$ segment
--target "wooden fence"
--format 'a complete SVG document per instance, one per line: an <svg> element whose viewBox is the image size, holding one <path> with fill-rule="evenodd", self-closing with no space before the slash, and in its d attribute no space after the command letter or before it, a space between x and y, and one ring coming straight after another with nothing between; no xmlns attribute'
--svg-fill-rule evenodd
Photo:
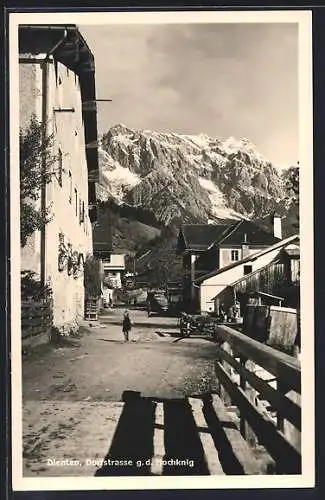
<svg viewBox="0 0 325 500"><path fill-rule="evenodd" d="M238 407L240 422L240 431L243 437L249 441L251 436L264 447L272 459L277 474L301 474L301 455L300 451L301 427L301 409L300 404L301 382L301 373L300 362L294 357L270 347L226 326L216 326L215 332L218 343L217 359L215 365L215 372L220 385L219 392L225 405ZM276 414L276 422L272 419L270 414L263 406L256 403L258 395L259 400L268 402ZM268 373L270 380L264 380L258 373L257 367L262 367L264 373ZM269 383L272 378L276 383L276 388Z"/></svg>
<svg viewBox="0 0 325 500"><path fill-rule="evenodd" d="M34 336L44 333L49 333L51 329L53 321L53 307L51 301L38 302L38 301L29 300L27 301L21 301L21 319L22 337L23 339Z"/></svg>
<svg viewBox="0 0 325 500"><path fill-rule="evenodd" d="M276 306L256 305L249 305L245 307L243 322L243 333L248 336L258 341L283 350L288 353L292 351L295 345L298 344L299 324L298 311L295 309Z"/></svg>

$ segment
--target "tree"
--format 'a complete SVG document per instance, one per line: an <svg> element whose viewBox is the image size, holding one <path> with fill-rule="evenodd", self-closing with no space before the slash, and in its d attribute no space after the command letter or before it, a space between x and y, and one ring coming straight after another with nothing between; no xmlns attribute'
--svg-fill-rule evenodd
<svg viewBox="0 0 325 500"><path fill-rule="evenodd" d="M20 130L20 208L21 218L20 222L21 244L22 248L26 245L28 238L34 231L42 229L51 220L50 207L45 207L37 208L36 202L41 198L41 190L46 184L50 182L54 173L53 166L57 160L57 156L53 155L52 150L54 139L53 134L49 135L46 130L46 124L39 122L33 115L27 130Z"/></svg>
<svg viewBox="0 0 325 500"><path fill-rule="evenodd" d="M291 206L295 206L295 211L297 222L293 223L292 225L295 230L299 230L299 166L293 167L292 165L285 173L285 186L287 193L286 199L290 202Z"/></svg>
<svg viewBox="0 0 325 500"><path fill-rule="evenodd" d="M84 283L86 295L87 298L100 297L102 288L103 277L103 273L102 269L101 262L97 257L91 255L87 255L84 266Z"/></svg>
<svg viewBox="0 0 325 500"><path fill-rule="evenodd" d="M298 166L296 167L290 167L286 173L286 175L285 184L288 195L293 201L299 205L299 168Z"/></svg>

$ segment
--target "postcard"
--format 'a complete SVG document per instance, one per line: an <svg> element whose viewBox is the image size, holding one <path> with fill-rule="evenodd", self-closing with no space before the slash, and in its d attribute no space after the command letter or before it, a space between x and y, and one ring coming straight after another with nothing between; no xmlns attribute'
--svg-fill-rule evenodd
<svg viewBox="0 0 325 500"><path fill-rule="evenodd" d="M314 448L313 143L311 11L281 9L274 11L203 11L10 13L9 17L10 73L11 350L12 375L12 490L87 490L287 488L314 487L315 477Z"/></svg>

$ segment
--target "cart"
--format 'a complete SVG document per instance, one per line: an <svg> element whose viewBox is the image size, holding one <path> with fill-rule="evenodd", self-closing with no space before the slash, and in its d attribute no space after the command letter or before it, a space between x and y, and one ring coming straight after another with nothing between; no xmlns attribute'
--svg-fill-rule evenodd
<svg viewBox="0 0 325 500"><path fill-rule="evenodd" d="M189 337L192 335L198 335L214 337L215 325L220 323L220 319L215 317L210 316L196 315L190 315L186 313L181 313L179 320L179 325L181 337Z"/></svg>

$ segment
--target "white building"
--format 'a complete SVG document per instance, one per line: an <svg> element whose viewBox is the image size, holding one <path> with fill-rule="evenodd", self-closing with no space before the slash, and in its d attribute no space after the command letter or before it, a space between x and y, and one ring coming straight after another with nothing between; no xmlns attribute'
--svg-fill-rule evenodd
<svg viewBox="0 0 325 500"><path fill-rule="evenodd" d="M253 273L270 263L277 257L284 247L297 240L298 235L293 235L274 244L262 250L256 252L238 261L232 263L222 268L209 273L197 279L194 284L197 291L200 307L200 312L211 312L215 310L215 304L218 304L218 297L232 284L249 273Z"/></svg>
<svg viewBox="0 0 325 500"><path fill-rule="evenodd" d="M112 254L103 260L104 284L105 287L105 280L112 285L111 288L115 288L117 289L122 287L122 275L125 271L125 254Z"/></svg>
<svg viewBox="0 0 325 500"><path fill-rule="evenodd" d="M52 181L41 191L40 204L44 207L50 207L53 218L42 231L35 232L21 252L21 269L36 271L43 283L50 282L53 290L54 318L54 325L63 330L75 328L84 313L84 296L83 263L87 255L92 253L92 223L96 217L95 183L98 172L97 130L94 57L76 26L71 25L33 26L19 27L20 118L20 125L22 129L28 128L33 113L40 122L47 124L47 135L54 134L54 149L53 154L57 156L57 162L53 168Z"/></svg>

